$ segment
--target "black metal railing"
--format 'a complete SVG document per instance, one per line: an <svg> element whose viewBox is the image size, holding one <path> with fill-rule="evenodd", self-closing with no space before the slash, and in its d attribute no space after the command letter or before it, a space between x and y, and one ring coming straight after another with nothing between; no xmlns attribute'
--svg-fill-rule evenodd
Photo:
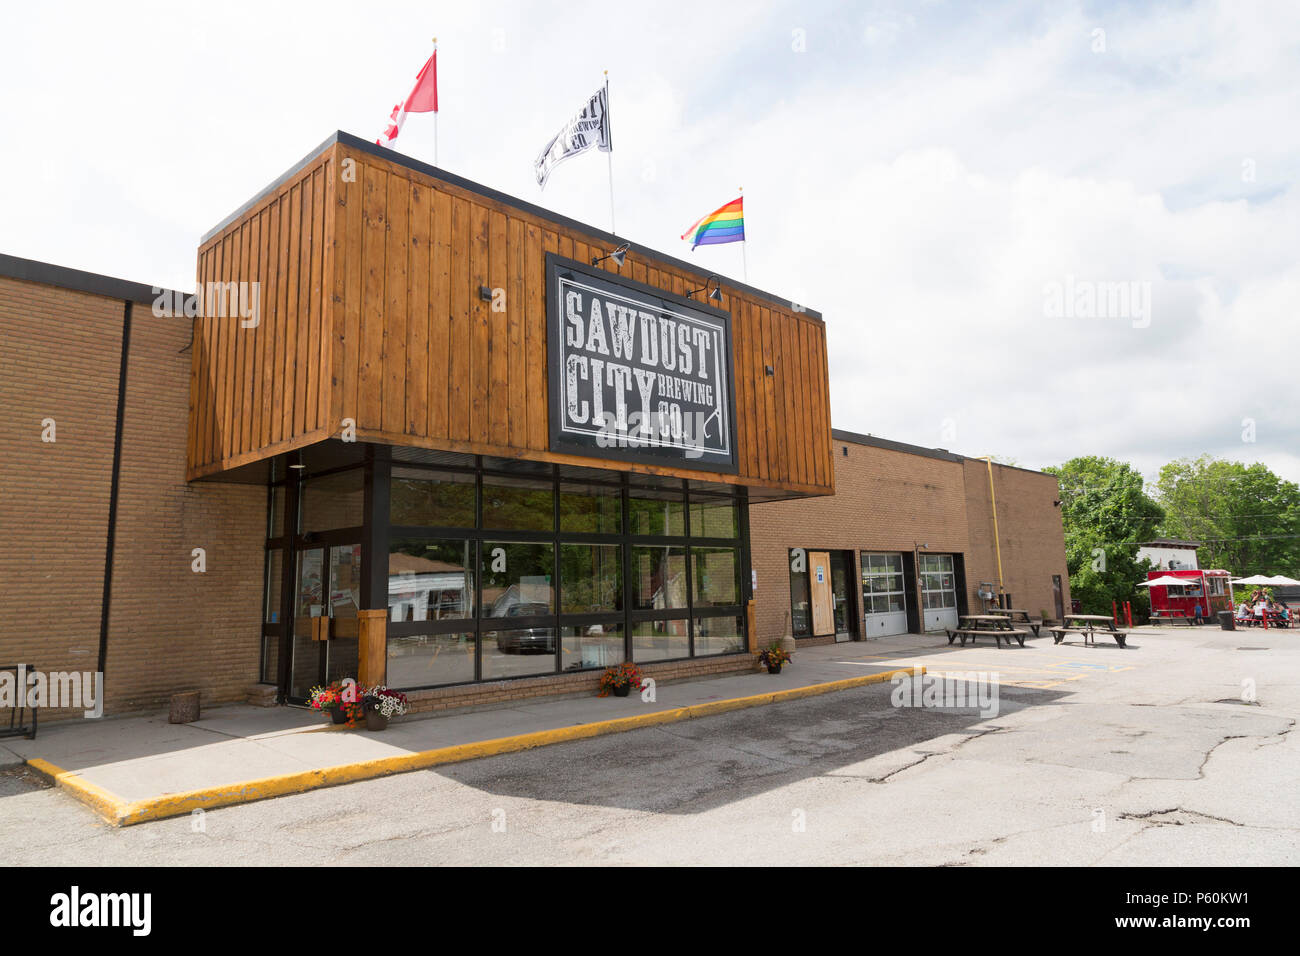
<svg viewBox="0 0 1300 956"><path fill-rule="evenodd" d="M27 708L28 689L27 684L27 675L33 672L33 668L25 664L0 665L0 673L13 672L14 701L9 710L8 727L0 727L0 738L23 736L34 740L37 732L37 711L35 707ZM25 716L30 710L30 727L25 722Z"/></svg>

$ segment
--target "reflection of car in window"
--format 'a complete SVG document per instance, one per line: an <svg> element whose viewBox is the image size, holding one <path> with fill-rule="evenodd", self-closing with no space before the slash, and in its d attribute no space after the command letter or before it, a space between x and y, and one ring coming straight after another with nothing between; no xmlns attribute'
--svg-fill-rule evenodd
<svg viewBox="0 0 1300 956"><path fill-rule="evenodd" d="M503 653L534 653L539 654L555 652L555 638L553 629L546 626L513 629L487 633L487 637L495 640L498 650ZM546 603L520 601L518 587L512 586L492 604L490 618L531 618L549 615L550 609Z"/></svg>

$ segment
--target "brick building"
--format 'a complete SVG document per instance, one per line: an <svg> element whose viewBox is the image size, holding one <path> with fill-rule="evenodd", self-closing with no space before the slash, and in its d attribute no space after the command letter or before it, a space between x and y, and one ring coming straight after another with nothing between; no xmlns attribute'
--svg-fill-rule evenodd
<svg viewBox="0 0 1300 956"><path fill-rule="evenodd" d="M0 663L23 662L46 671L105 672L105 710L110 713L154 707L180 688L198 688L209 703L243 699L256 679L267 490L247 485L186 482L185 438L189 414L190 322L152 316L153 288L0 254L0 442L0 575L6 598L0 602ZM204 548L206 572L192 571L194 548Z"/></svg>
<svg viewBox="0 0 1300 956"><path fill-rule="evenodd" d="M824 324L815 312L338 132L201 240L197 296L0 255L0 387L5 455L0 460L0 661L51 671L102 671L107 714L155 708L178 690L200 689L205 705L247 699L302 704L313 685L350 676L406 689L416 712L594 689L604 666L629 658L659 680L754 668L753 649L791 631L811 641L938 627L947 608L971 605L979 581L999 582L986 463L831 429ZM1069 600L1054 478L994 465L1003 585L1017 606L1051 611L1053 574ZM839 582L829 629L810 601L821 572ZM214 308L213 288L233 293L240 309Z"/></svg>
<svg viewBox="0 0 1300 956"><path fill-rule="evenodd" d="M752 505L750 523L751 558L754 569L758 633L762 636L791 634L803 643L814 644L956 627L958 614L982 609L981 584L1004 605L1059 619L1069 597L1063 534L1055 476L836 429L832 433L835 468L835 495ZM828 599L821 608L816 600L819 565ZM995 546L993 504L996 499L998 523Z"/></svg>

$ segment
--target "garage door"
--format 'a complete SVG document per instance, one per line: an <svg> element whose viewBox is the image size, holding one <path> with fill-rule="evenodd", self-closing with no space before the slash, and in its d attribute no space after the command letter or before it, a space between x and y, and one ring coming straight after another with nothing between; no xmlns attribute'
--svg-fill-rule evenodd
<svg viewBox="0 0 1300 956"><path fill-rule="evenodd" d="M863 606L864 614L864 636L869 638L907 633L907 605L901 553L880 553L862 552L861 557Z"/></svg>
<svg viewBox="0 0 1300 956"><path fill-rule="evenodd" d="M919 570L921 575L924 627L925 631L935 631L947 628L956 628L958 624L955 577L952 555L932 554L919 555Z"/></svg>

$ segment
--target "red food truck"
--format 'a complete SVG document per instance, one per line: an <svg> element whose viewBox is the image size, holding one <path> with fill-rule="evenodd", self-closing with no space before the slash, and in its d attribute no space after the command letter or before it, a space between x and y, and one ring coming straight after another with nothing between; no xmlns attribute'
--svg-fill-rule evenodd
<svg viewBox="0 0 1300 956"><path fill-rule="evenodd" d="M1219 569L1177 569L1173 570L1155 570L1147 572L1147 579L1152 580L1162 577L1171 577L1186 579L1186 585L1151 586L1149 590L1152 611L1181 611L1190 619L1194 616L1195 606L1200 603L1203 618L1212 619L1219 610L1231 610L1230 572Z"/></svg>

